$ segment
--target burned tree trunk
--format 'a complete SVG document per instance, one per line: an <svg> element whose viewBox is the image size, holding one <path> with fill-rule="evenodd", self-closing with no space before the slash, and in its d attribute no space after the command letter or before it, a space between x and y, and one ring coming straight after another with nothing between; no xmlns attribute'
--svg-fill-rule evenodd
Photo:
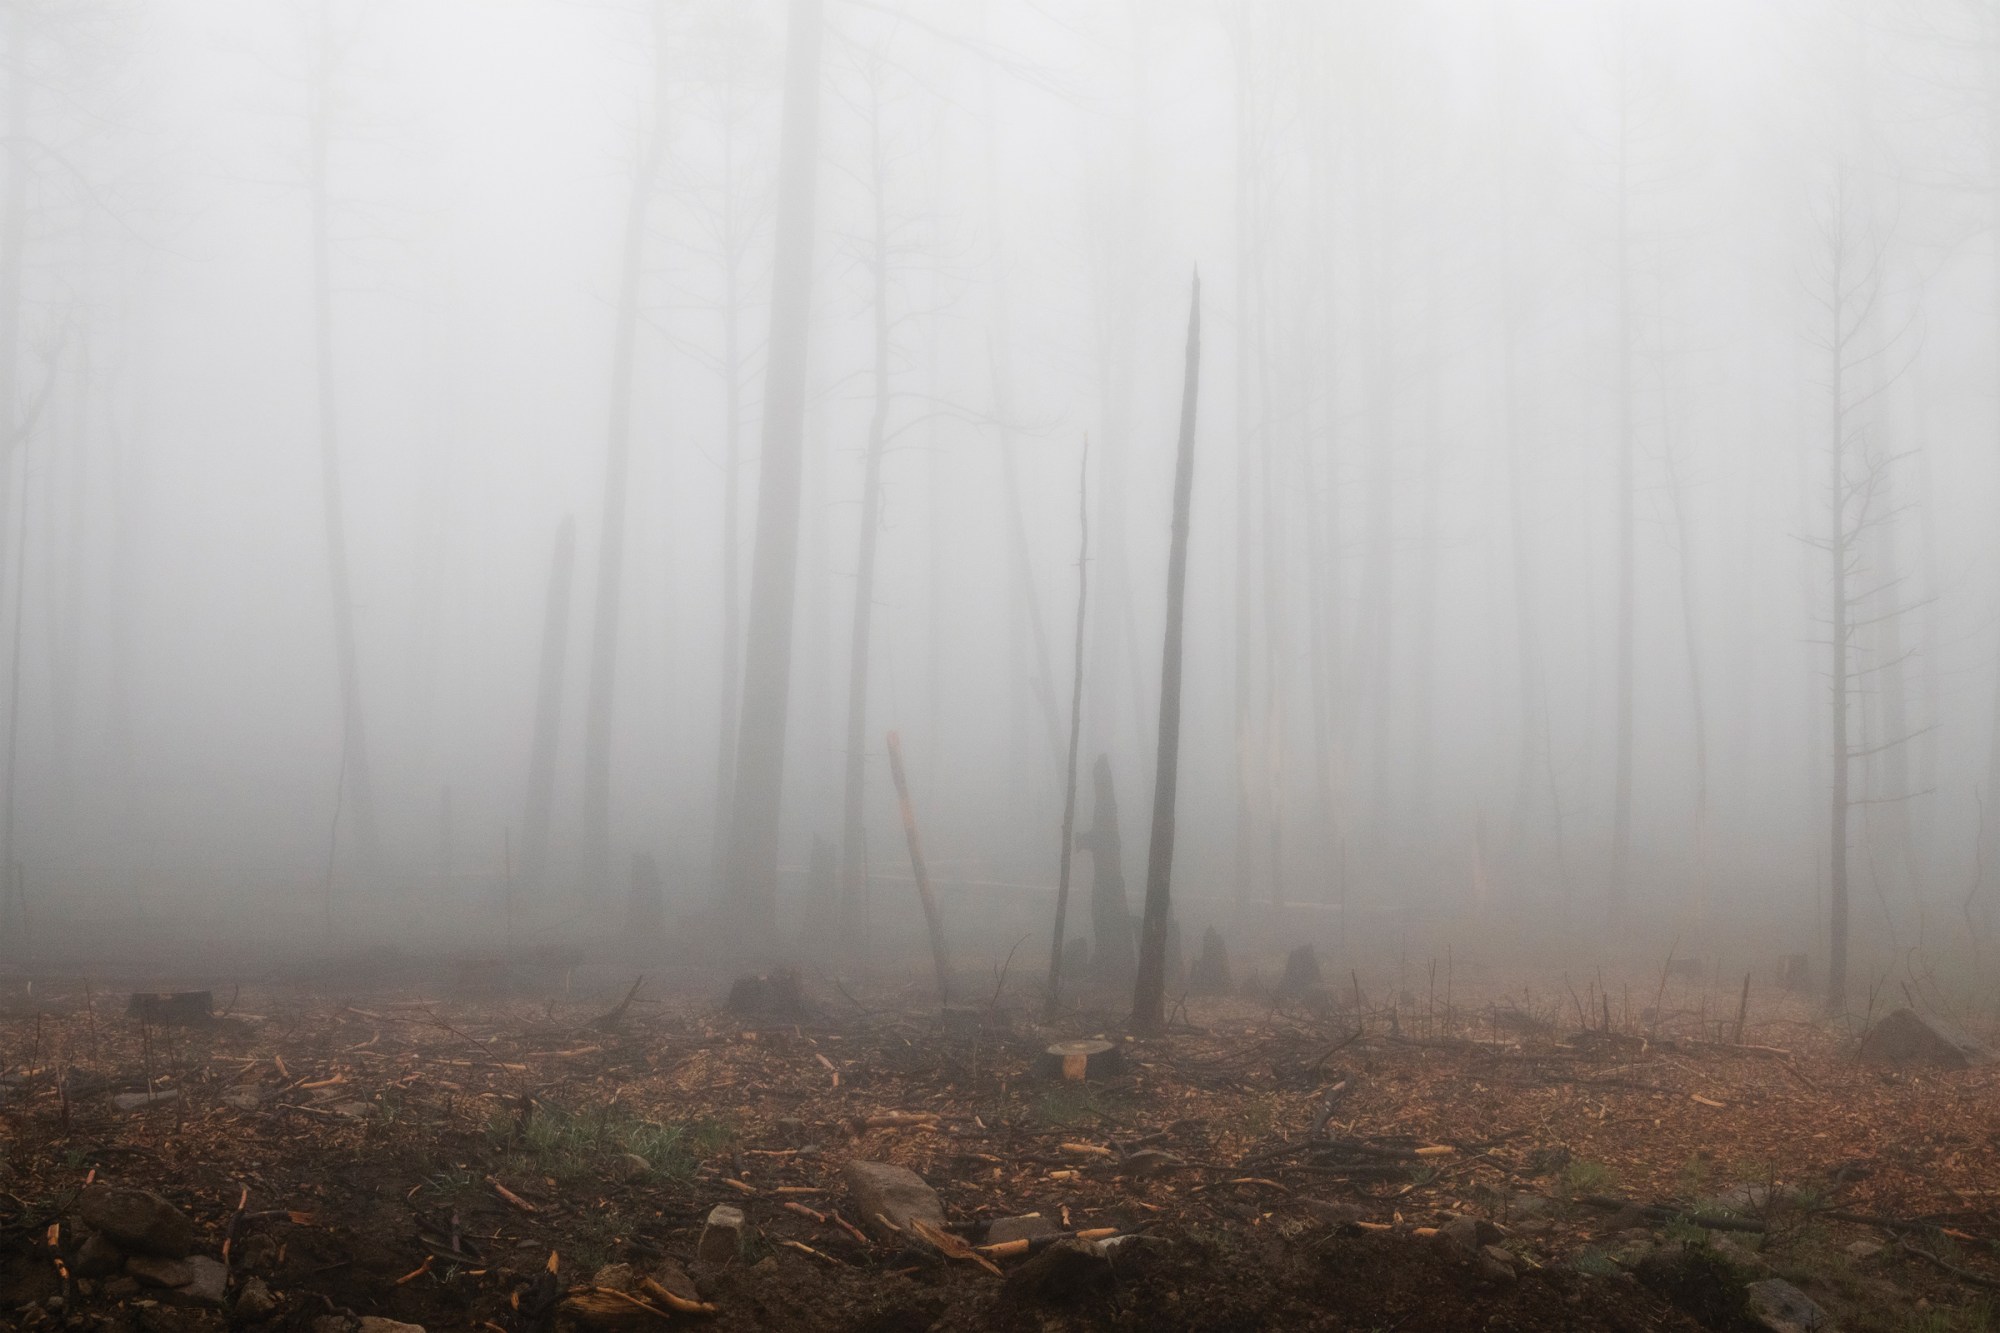
<svg viewBox="0 0 2000 1333"><path fill-rule="evenodd" d="M623 229L619 296L615 316L599 539L599 550L584 737L582 883L586 894L597 896L608 891L610 871L610 757L622 591L634 369L649 204L664 156L668 83L664 66L666 46L660 10L655 11L654 119L631 184Z"/></svg>
<svg viewBox="0 0 2000 1333"><path fill-rule="evenodd" d="M1093 870L1091 901L1093 933L1093 964L1099 981L1113 985L1125 984L1132 979L1134 960L1132 920L1127 901L1122 866L1122 844L1112 771L1108 756L1100 754L1094 766L1094 804L1092 829L1077 838L1077 845L1091 854Z"/></svg>
<svg viewBox="0 0 2000 1333"><path fill-rule="evenodd" d="M729 805L730 841L725 893L742 941L768 939L775 901L789 699L802 473L806 362L811 299L822 12L821 0L791 0L781 144L756 536L752 564L734 795Z"/></svg>
<svg viewBox="0 0 2000 1333"><path fill-rule="evenodd" d="M1200 365L1200 287L1198 273L1192 284L1177 457L1169 563L1154 804L1149 850L1145 907L1131 1022L1136 1031L1157 1035L1165 1030L1164 999L1171 892L1170 888L1177 787L1186 573L1195 427Z"/></svg>
<svg viewBox="0 0 2000 1333"><path fill-rule="evenodd" d="M569 620L569 605L574 559L575 531L573 519L566 515L558 531L547 584L536 708L523 823L522 876L528 885L543 888L548 866L548 852Z"/></svg>
<svg viewBox="0 0 2000 1333"><path fill-rule="evenodd" d="M855 962L862 951L861 921L865 897L865 738L876 559L880 527L881 473L890 401L891 315L889 309L888 257L889 231L880 126L879 86L871 86L869 133L873 186L874 233L872 255L874 356L873 401L866 452L850 638L840 874L840 929L845 959Z"/></svg>
<svg viewBox="0 0 2000 1333"><path fill-rule="evenodd" d="M1078 592L1070 717L1057 898L1046 1007L1049 1016L1055 1013L1059 1000L1063 955L1063 939L1070 889L1074 841L1078 749L1080 733L1088 579L1088 441L1080 464L1079 497L1080 533L1078 563Z"/></svg>
<svg viewBox="0 0 2000 1333"><path fill-rule="evenodd" d="M310 207L314 377L324 539L327 555L342 716L341 767L344 803L350 804L356 846L365 865L379 863L380 847L365 726L342 481L335 382L329 162L332 135L333 71L337 45L326 6L320 6L318 47L313 66L308 151L308 198Z"/></svg>

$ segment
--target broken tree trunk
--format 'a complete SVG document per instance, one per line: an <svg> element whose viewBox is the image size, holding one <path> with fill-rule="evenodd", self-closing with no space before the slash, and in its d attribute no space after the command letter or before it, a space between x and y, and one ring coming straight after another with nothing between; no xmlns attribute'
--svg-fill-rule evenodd
<svg viewBox="0 0 2000 1333"><path fill-rule="evenodd" d="M557 535L547 583L536 707L523 826L521 876L529 886L543 889L547 866L568 632L570 592L574 560L575 528L573 518L565 516Z"/></svg>
<svg viewBox="0 0 2000 1333"><path fill-rule="evenodd" d="M1134 1030L1155 1035L1165 1030L1164 995L1176 794L1187 552L1200 355L1200 288L1198 272L1193 279L1186 347L1183 396L1179 431L1168 578L1154 807L1149 852L1146 895L1132 1017Z"/></svg>
<svg viewBox="0 0 2000 1333"><path fill-rule="evenodd" d="M900 814L906 835L915 883L924 912L939 988L940 1004L949 1000L948 966L941 922L930 883L904 769L899 734L892 730L886 735L893 782L897 792Z"/></svg>
<svg viewBox="0 0 2000 1333"><path fill-rule="evenodd" d="M1066 916L1072 869L1084 658L1084 643L1088 582L1088 441L1086 437L1080 468L1079 500L1080 530L1078 569L1078 593L1070 723L1056 910L1046 1004L1046 1013L1053 1018L1059 1002Z"/></svg>
<svg viewBox="0 0 2000 1333"><path fill-rule="evenodd" d="M1077 845L1091 853L1093 866L1091 898L1095 974L1101 983L1121 985L1131 982L1134 965L1133 929L1122 870L1122 845L1113 777L1108 756L1100 754L1095 763L1093 827L1077 839Z"/></svg>

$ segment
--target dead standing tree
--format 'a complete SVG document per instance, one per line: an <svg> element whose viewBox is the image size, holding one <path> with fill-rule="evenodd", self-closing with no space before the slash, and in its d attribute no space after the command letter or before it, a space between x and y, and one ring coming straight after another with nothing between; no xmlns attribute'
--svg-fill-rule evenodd
<svg viewBox="0 0 2000 1333"><path fill-rule="evenodd" d="M1845 1010L1850 943L1850 818L1853 808L1869 799L1908 800L1906 792L1858 800L1852 793L1852 763L1908 743L1914 735L1895 736L1856 745L1850 721L1862 683L1893 663L1868 660L1859 631L1914 608L1904 605L1881 610L1897 579L1893 571L1874 571L1868 559L1876 530L1896 517L1888 501L1890 470L1904 455L1887 453L1872 433L1873 415L1862 410L1899 378L1883 364L1910 326L1888 334L1879 328L1886 243L1868 223L1844 167L1838 171L1815 227L1821 266L1810 293L1819 329L1807 339L1823 360L1828 413L1824 445L1826 528L1803 539L1824 555L1828 581L1825 604L1830 701L1829 957L1825 1005L1834 1014Z"/></svg>
<svg viewBox="0 0 2000 1333"><path fill-rule="evenodd" d="M307 193L310 215L310 254L313 336L313 374L324 537L327 555L342 718L340 766L342 790L336 796L336 811L348 810L357 849L365 866L380 863L380 842L365 724L343 491L335 361L336 343L333 312L331 158L334 137L336 75L353 36L335 31L330 0L321 0L317 7L308 92Z"/></svg>
<svg viewBox="0 0 2000 1333"><path fill-rule="evenodd" d="M532 889L546 888L556 757L560 734L561 708L569 632L569 609L575 545L574 519L566 515L558 530L546 588L537 695L522 832L522 880Z"/></svg>
<svg viewBox="0 0 2000 1333"><path fill-rule="evenodd" d="M1052 1018L1059 1004L1065 922L1070 891L1074 843L1078 751L1080 739L1084 674L1089 545L1088 446L1087 439L1079 465L1079 524L1078 587L1069 730L1056 909L1045 1011Z"/></svg>
<svg viewBox="0 0 2000 1333"><path fill-rule="evenodd" d="M1195 428L1200 366L1200 285L1198 272L1192 282L1177 455L1168 578L1155 789L1140 949L1131 1020L1135 1032L1157 1036L1165 1031L1166 952L1171 901L1170 882L1175 829L1186 573Z"/></svg>
<svg viewBox="0 0 2000 1333"><path fill-rule="evenodd" d="M582 883L587 894L598 897L608 890L610 871L610 754L622 593L633 389L648 214L664 160L669 86L666 67L665 7L656 3L651 18L653 43L652 114L630 185L623 224L618 296L615 308L597 568L584 735Z"/></svg>
<svg viewBox="0 0 2000 1333"><path fill-rule="evenodd" d="M803 464L806 360L811 307L823 0L790 0L789 13L757 519L752 565L734 793L727 810L731 835L725 883L726 909L746 942L770 938L775 900L789 700Z"/></svg>

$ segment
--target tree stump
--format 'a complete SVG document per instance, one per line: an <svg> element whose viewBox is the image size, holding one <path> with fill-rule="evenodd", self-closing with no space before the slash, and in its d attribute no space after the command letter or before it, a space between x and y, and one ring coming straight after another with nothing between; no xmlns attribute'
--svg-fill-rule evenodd
<svg viewBox="0 0 2000 1333"><path fill-rule="evenodd" d="M1321 983L1321 973L1313 946L1304 943L1293 950L1288 956L1279 992L1286 994L1297 994Z"/></svg>
<svg viewBox="0 0 2000 1333"><path fill-rule="evenodd" d="M161 1026L202 1026L213 1022L213 1000L211 990L166 993L133 993L128 1003L128 1016L147 1024Z"/></svg>
<svg viewBox="0 0 2000 1333"><path fill-rule="evenodd" d="M812 1016L813 1008L806 996L797 971L783 969L766 974L740 977L733 982L726 1004L728 1011L740 1017L764 1020L802 1021Z"/></svg>
<svg viewBox="0 0 2000 1333"><path fill-rule="evenodd" d="M1189 977L1189 991L1196 995L1208 996L1228 994L1231 988L1231 971L1226 943L1214 927L1210 926L1204 932L1201 948Z"/></svg>
<svg viewBox="0 0 2000 1333"><path fill-rule="evenodd" d="M1123 1055L1121 1047L1112 1041L1100 1039L1059 1041L1048 1046L1037 1062L1036 1071L1043 1078L1073 1081L1099 1080L1115 1076L1123 1070Z"/></svg>

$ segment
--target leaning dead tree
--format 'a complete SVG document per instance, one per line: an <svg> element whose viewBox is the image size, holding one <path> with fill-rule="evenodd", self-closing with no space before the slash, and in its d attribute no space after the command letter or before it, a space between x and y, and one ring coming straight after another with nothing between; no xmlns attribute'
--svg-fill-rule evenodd
<svg viewBox="0 0 2000 1333"><path fill-rule="evenodd" d="M1088 586L1089 521L1088 492L1088 443L1087 439L1079 466L1079 522L1078 589L1069 732L1056 909L1045 1011L1053 1017L1059 1003L1065 923L1069 897L1074 846L1078 756L1084 674L1086 613Z"/></svg>
<svg viewBox="0 0 2000 1333"><path fill-rule="evenodd" d="M1157 1035L1165 1030L1165 990L1168 929L1171 904L1170 883L1175 827L1186 572L1195 426L1200 370L1200 285L1198 272L1192 282L1177 457L1168 577L1155 788L1143 919L1131 1025L1136 1032Z"/></svg>

